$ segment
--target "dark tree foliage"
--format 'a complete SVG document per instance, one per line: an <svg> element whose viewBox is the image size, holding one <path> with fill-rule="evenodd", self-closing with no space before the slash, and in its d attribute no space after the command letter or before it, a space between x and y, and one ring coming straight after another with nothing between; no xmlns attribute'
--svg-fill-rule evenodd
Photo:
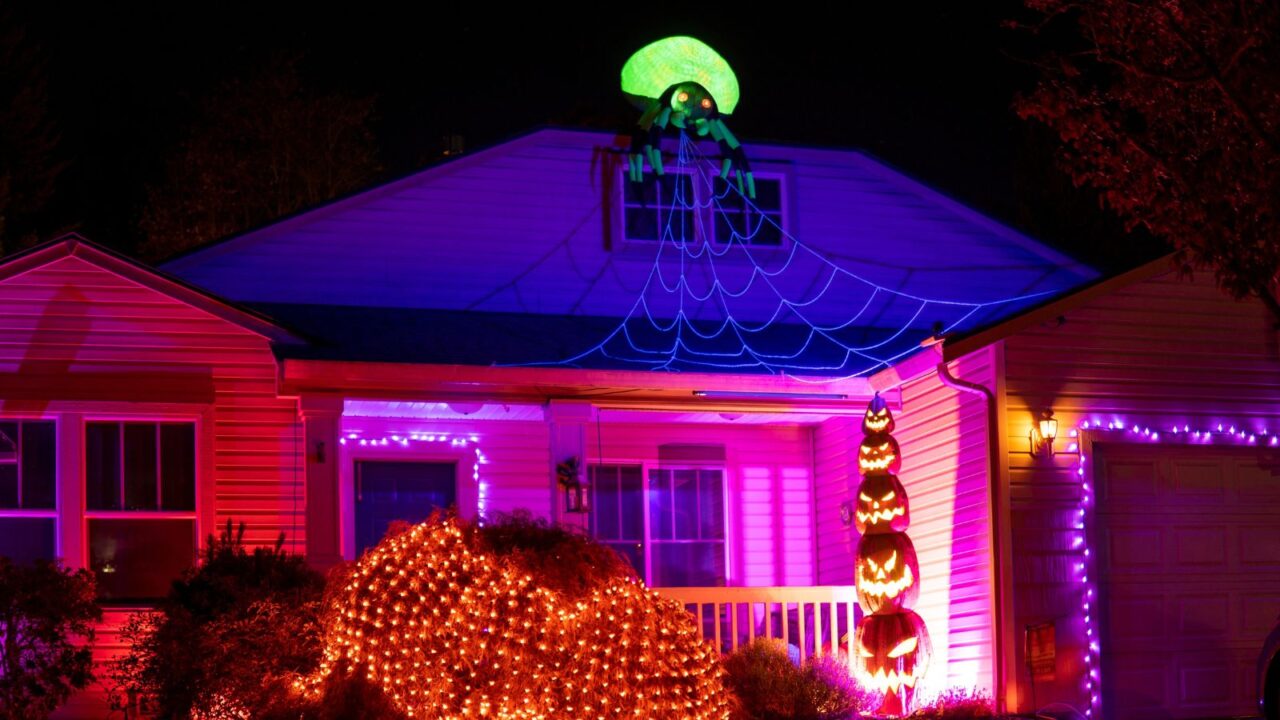
<svg viewBox="0 0 1280 720"><path fill-rule="evenodd" d="M283 534L274 547L247 549L243 543L244 524L234 529L229 522L218 538L210 537L201 564L177 582L154 612L135 614L123 632L132 649L113 669L115 705L124 707L131 699L146 698L160 718L185 718L197 715L208 718L241 717L247 712L252 715L284 693L280 684L287 675L312 671L320 656L318 617L325 579L306 565L303 557L283 550Z"/></svg>
<svg viewBox="0 0 1280 720"><path fill-rule="evenodd" d="M38 238L38 218L53 197L56 182L67 164L56 155L59 137L48 111L48 81L42 51L28 36L25 26L14 18L11 9L3 6L0 10L0 255L34 243Z"/></svg>
<svg viewBox="0 0 1280 720"><path fill-rule="evenodd" d="M162 182L150 186L140 225L143 241L140 252L149 259L158 259L249 229L324 202L368 184L380 169L372 127L375 99L320 92L303 82L297 57L274 60L249 78L224 83L200 105L199 118L169 161Z"/></svg>
<svg viewBox="0 0 1280 720"><path fill-rule="evenodd" d="M92 679L91 647L94 637L94 623L102 617L95 600L96 590L92 573L83 569L73 572L45 560L29 565L19 565L0 555L0 717L22 720L46 717L76 690L86 687Z"/></svg>
<svg viewBox="0 0 1280 720"><path fill-rule="evenodd" d="M1280 70L1280 4L1265 0L1095 0L1024 0L1034 19L1020 25L1036 35L1046 49L1039 61L1041 76L1034 90L1014 102L1020 117L1045 123L1061 139L1061 163L1077 184L1096 188L1103 203L1117 213L1131 229L1141 227L1172 244L1180 269L1213 268L1220 286L1236 298L1259 297L1280 321L1276 290L1280 269Z"/></svg>

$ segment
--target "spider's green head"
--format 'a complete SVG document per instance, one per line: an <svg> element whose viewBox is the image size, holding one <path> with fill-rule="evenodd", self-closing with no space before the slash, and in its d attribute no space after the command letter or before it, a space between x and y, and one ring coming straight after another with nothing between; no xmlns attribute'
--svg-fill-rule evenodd
<svg viewBox="0 0 1280 720"><path fill-rule="evenodd" d="M716 111L716 103L706 89L694 82L682 82L672 88L670 104L673 112L682 113L692 120L700 120L710 116Z"/></svg>
<svg viewBox="0 0 1280 720"><path fill-rule="evenodd" d="M663 38L640 49L628 59L621 71L621 89L630 97L658 100L669 90L674 90L671 103L672 110L686 112L696 120L713 110L721 115L732 115L739 99L739 85L732 68L716 51L697 39L685 36ZM679 100L680 92L687 92L690 100ZM711 101L711 109L701 105L704 98Z"/></svg>

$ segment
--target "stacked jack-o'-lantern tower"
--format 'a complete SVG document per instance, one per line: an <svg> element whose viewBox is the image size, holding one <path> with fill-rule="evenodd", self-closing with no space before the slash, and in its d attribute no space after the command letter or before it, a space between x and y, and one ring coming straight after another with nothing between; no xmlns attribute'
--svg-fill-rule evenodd
<svg viewBox="0 0 1280 720"><path fill-rule="evenodd" d="M898 717L910 713L915 687L927 668L931 648L927 630L921 617L910 609L919 595L919 567L915 548L905 531L910 521L908 498L897 475L901 462L899 445L891 434L896 425L887 403L877 393L867 409L862 426L864 437L859 449L859 468L863 477L858 490L854 524L860 535L855 573L857 597L864 614L857 626L855 639L858 672L865 686L885 694L878 714Z"/></svg>

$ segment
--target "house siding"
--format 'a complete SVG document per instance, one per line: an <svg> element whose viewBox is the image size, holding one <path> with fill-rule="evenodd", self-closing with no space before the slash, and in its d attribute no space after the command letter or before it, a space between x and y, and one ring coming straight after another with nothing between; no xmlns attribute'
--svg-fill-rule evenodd
<svg viewBox="0 0 1280 720"><path fill-rule="evenodd" d="M934 650L933 669L927 683L934 692L950 687L993 690L993 659L992 564L990 512L990 468L986 402L982 397L947 386L932 372L903 384L901 391L902 411L895 415L897 427L894 433L902 452L901 478L910 501L911 522L908 531L920 561L921 594L914 608L928 624ZM993 352L988 348L949 364L953 375L962 380L992 388L996 375Z"/></svg>
<svg viewBox="0 0 1280 720"><path fill-rule="evenodd" d="M1014 584L1014 627L1019 635L1013 643L1022 711L1031 709L1031 686L1022 653L1021 630L1031 623L1048 621L1056 624L1057 645L1055 679L1035 682L1035 705L1058 702L1080 707L1086 702L1083 658L1085 638L1081 616L1080 583L1073 570L1080 554L1072 545L1081 490L1074 452L1067 452L1070 430L1084 420L1135 422L1164 433L1174 426L1213 427L1220 423L1252 422L1251 431L1280 427L1280 361L1273 318L1258 301L1236 302L1214 287L1211 273L1201 272L1189 281L1168 272L1130 285L1064 313L1061 320L1029 329L1006 339L1008 456ZM1051 459L1030 457L1027 435L1033 421L1047 408L1059 419L1058 455Z"/></svg>
<svg viewBox="0 0 1280 720"><path fill-rule="evenodd" d="M814 427L815 485L815 521L818 540L816 561L818 585L850 585L854 583L854 570L857 534L852 525L846 525L841 518L840 504L853 501L860 478L857 466L857 449L862 437L860 426L861 418L840 416L826 420Z"/></svg>
<svg viewBox="0 0 1280 720"><path fill-rule="evenodd" d="M229 520L246 523L245 539L252 544L272 543L284 531L289 547L300 552L305 545L302 471L295 461L296 409L294 401L275 397L275 359L264 337L75 256L64 257L0 281L0 411L4 416L155 417L168 413L197 416L198 531L203 538ZM120 653L119 628L129 613L112 608L100 628L94 658L104 661ZM85 562L86 549L66 546L69 537L85 543L83 528L66 528L66 522L82 523L75 511L65 510L59 533L63 541L61 554L74 566ZM105 692L100 687L81 694L63 711L72 715L93 707L100 711ZM59 471L59 483L67 482L66 473Z"/></svg>

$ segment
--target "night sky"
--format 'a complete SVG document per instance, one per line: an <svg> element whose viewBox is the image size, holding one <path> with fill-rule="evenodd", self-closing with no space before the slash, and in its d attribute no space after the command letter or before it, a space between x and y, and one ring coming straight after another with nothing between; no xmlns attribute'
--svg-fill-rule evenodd
<svg viewBox="0 0 1280 720"><path fill-rule="evenodd" d="M672 34L690 34L711 44L736 68L743 98L729 124L749 148L753 139L860 148L936 188L1106 271L1127 268L1162 251L1152 241L1128 237L1085 191L1077 190L1052 166L1053 138L1017 119L1008 108L1013 97L1034 82L1030 39L1001 25L1020 11L1019 3L952 3L842 6L857 22L836 21L829 11L781 2L772 12L732 11L733 4L614 5L607 12L541 7L521 14L500 13L484 2L467 11L422 4L411 14L400 8L351 5L332 13L317 5L173 3L146 8L100 3L70 9L59 3L9 10L9 21L22 24L48 64L51 111L61 137L60 155L68 163L43 229L47 235L70 229L127 252L133 248L146 185L160 180L166 155L180 141L201 97L224 79L244 74L279 53L302 53L304 78L315 87L378 97L376 133L388 179L438 161L444 135L460 133L471 150L546 123L625 129L636 117L618 91L618 71L629 54L648 42Z"/></svg>

